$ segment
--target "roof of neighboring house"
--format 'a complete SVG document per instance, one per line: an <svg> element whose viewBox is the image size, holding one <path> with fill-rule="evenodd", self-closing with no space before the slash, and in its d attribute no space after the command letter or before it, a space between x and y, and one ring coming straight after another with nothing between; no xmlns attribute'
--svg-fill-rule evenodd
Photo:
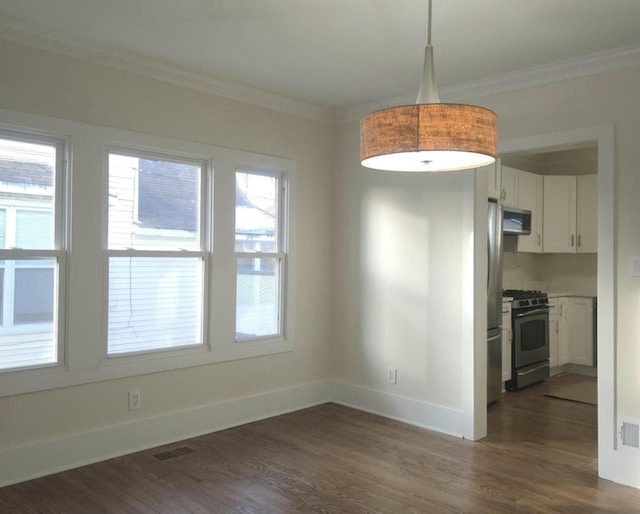
<svg viewBox="0 0 640 514"><path fill-rule="evenodd" d="M138 217L141 227L151 228L190 231L197 231L197 216L198 182L199 174L194 165L155 160L139 159L139 180Z"/></svg>
<svg viewBox="0 0 640 514"><path fill-rule="evenodd" d="M163 161L139 159L139 192L138 217L140 226L147 228L193 231L197 228L198 173L194 165ZM236 222L238 231L245 233L273 233L273 216L263 211L251 202L245 193L236 184Z"/></svg>
<svg viewBox="0 0 640 514"><path fill-rule="evenodd" d="M43 163L27 162L5 159L0 159L0 181L7 183L11 183L23 185L32 185L45 187L53 185L53 168Z"/></svg>

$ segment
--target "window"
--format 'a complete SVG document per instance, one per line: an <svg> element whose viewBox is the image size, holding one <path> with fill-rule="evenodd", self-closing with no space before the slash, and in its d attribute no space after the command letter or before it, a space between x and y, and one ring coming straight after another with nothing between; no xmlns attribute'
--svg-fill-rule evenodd
<svg viewBox="0 0 640 514"><path fill-rule="evenodd" d="M62 187L64 162L64 144L59 141L13 133L0 133L0 371L6 371L58 364L59 360L59 348L63 291L61 278L65 261Z"/></svg>
<svg viewBox="0 0 640 514"><path fill-rule="evenodd" d="M203 346L205 277L206 273L205 233L202 215L205 163L135 153L110 151L108 155L108 223L107 236L108 270L108 300L107 353L110 357L146 352L198 346Z"/></svg>
<svg viewBox="0 0 640 514"><path fill-rule="evenodd" d="M284 200L283 177L282 173L272 173L236 170L235 240L236 262L236 340L240 341L252 339L281 336L283 331L283 279L285 262L283 224Z"/></svg>

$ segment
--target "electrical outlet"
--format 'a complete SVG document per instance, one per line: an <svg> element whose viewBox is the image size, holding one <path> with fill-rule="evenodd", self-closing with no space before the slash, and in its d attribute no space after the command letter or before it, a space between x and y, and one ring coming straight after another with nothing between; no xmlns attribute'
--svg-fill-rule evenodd
<svg viewBox="0 0 640 514"><path fill-rule="evenodd" d="M128 406L129 410L133 410L137 409L141 407L141 391L138 389L134 390L130 390L128 394Z"/></svg>
<svg viewBox="0 0 640 514"><path fill-rule="evenodd" d="M586 275L588 271L587 265L583 264L581 265L580 266L580 273L584 275Z"/></svg>
<svg viewBox="0 0 640 514"><path fill-rule="evenodd" d="M388 367L388 373L387 377L389 385L390 384L397 384L397 369L392 367Z"/></svg>

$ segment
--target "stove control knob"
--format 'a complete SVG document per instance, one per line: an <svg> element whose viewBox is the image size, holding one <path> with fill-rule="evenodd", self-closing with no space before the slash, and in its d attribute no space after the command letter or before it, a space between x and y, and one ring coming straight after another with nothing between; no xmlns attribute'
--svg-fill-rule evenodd
<svg viewBox="0 0 640 514"><path fill-rule="evenodd" d="M521 307L525 307L529 305L529 304L528 300L520 300L519 302L519 306Z"/></svg>

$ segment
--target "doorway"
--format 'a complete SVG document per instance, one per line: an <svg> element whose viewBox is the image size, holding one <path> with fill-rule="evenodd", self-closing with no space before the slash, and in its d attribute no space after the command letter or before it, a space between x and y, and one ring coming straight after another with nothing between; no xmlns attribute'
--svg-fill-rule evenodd
<svg viewBox="0 0 640 514"><path fill-rule="evenodd" d="M613 126L599 126L547 134L510 139L499 143L499 155L506 155L526 152L535 153L546 152L579 147L593 147L597 149L598 193L598 231L597 294L598 298L597 323L598 395L598 476L612 480L614 472L615 408L615 370L614 351L615 339L614 210L614 135ZM486 372L478 374L475 381L475 388L486 387ZM486 410L486 406L476 400L473 411ZM474 350L480 348L484 341L476 340L474 344Z"/></svg>

